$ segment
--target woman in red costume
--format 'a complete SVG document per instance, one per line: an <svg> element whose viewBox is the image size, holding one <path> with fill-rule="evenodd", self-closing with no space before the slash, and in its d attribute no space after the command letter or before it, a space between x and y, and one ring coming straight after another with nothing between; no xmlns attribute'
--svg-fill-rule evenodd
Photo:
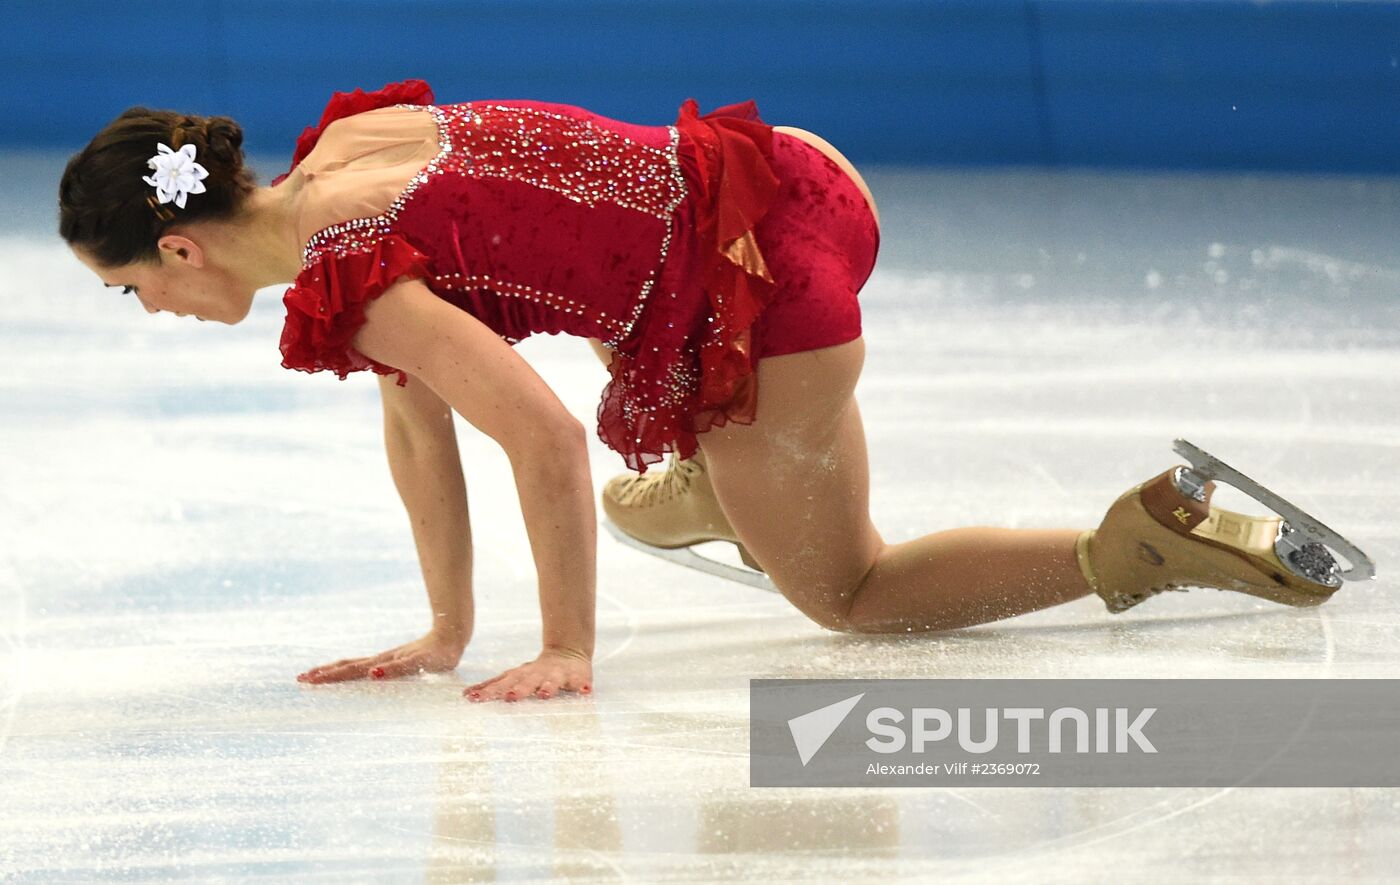
<svg viewBox="0 0 1400 885"><path fill-rule="evenodd" d="M465 690L475 700L591 691L597 522L586 450L587 431L511 346L530 335L564 333L590 339L609 370L593 430L634 472L606 484L602 505L625 532L661 548L727 538L806 616L832 630L879 633L941 630L1000 619L1098 593L1112 612L1181 585L1228 587L1292 605L1317 605L1340 583L1312 544L1310 568L1284 564L1259 538L1280 524L1209 507L1212 484L1169 470L1122 495L1097 530L958 528L888 545L869 519L867 455L855 388L865 356L857 294L875 265L879 221L869 190L845 158L811 132L765 124L751 100L703 114L687 99L672 126L638 125L604 117L576 106L530 100L483 100L440 105L421 79L333 95L319 122L299 137L289 171L260 188L244 164L236 122L136 107L119 116L67 165L60 188L60 233L81 262L109 285L136 295L147 309L233 324L247 316L255 290L290 281L280 348L287 369L379 374L391 469L409 513L434 616L426 636L393 650L316 667L297 678L314 683L454 669L474 630L466 499L452 422L453 410L502 445L512 464L538 574L544 645L538 657ZM670 453L670 471L645 475Z"/></svg>

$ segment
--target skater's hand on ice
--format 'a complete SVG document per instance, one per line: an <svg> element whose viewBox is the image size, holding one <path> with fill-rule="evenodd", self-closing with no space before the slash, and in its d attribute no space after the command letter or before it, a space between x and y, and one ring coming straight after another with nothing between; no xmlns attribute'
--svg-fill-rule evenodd
<svg viewBox="0 0 1400 885"><path fill-rule="evenodd" d="M317 684L367 678L377 680L427 672L452 671L460 661L465 649L465 642L457 638L431 632L421 638L373 656L344 659L309 670L297 676L297 681Z"/></svg>
<svg viewBox="0 0 1400 885"><path fill-rule="evenodd" d="M462 693L473 702L500 699L515 701L531 695L541 699L547 699L562 691L576 691L584 695L591 694L592 671L591 658L581 652L559 649L544 649L536 659L513 668L491 679L468 686Z"/></svg>

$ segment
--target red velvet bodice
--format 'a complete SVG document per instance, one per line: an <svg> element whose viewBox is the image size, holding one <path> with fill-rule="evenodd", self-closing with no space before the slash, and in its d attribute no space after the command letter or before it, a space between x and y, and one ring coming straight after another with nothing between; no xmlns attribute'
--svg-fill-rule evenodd
<svg viewBox="0 0 1400 885"><path fill-rule="evenodd" d="M382 215L337 223L314 234L304 248L302 270L284 297L287 313L281 341L284 367L311 372L330 369L343 379L353 371L406 374L359 353L349 342L364 320L364 305L405 274L418 277L439 296L468 312L512 344L539 332L598 337L616 351L598 414L598 436L638 471L677 448L684 458L695 451L694 434L730 420L751 423L756 395L748 328L773 291L750 231L777 187L768 165L771 132L749 101L698 117L694 101L686 100L675 125L647 126L613 120L572 105L524 100L497 100L435 105L431 89L422 80L409 80L372 92L335 93L318 124L300 136L291 168L306 156L330 121L375 107L419 106L437 122L439 151Z"/></svg>

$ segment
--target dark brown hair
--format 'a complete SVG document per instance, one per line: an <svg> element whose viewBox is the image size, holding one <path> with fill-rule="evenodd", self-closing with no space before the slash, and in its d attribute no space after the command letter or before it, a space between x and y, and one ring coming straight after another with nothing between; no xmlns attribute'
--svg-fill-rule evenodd
<svg viewBox="0 0 1400 885"><path fill-rule="evenodd" d="M129 108L102 129L85 148L69 160L59 186L59 233L67 243L80 248L105 268L137 263L159 264L158 240L171 225L195 221L231 219L239 214L247 197L257 188L256 174L244 165L242 128L230 117L203 117L137 106ZM188 195L185 209L158 200L155 188L142 180L153 173L146 161L158 152L158 142L177 150L186 143L195 145L197 162L210 173L202 180L207 192Z"/></svg>

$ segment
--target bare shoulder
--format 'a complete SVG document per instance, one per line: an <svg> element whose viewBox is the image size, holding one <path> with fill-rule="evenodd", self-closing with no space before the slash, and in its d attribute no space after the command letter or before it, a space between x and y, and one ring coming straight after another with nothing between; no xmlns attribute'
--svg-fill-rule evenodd
<svg viewBox="0 0 1400 885"><path fill-rule="evenodd" d="M406 276L394 282L365 304L363 323L351 338L351 345L361 353L375 360L402 370L412 376L427 377L434 327L446 321L441 309L454 310L443 302L419 279Z"/></svg>

